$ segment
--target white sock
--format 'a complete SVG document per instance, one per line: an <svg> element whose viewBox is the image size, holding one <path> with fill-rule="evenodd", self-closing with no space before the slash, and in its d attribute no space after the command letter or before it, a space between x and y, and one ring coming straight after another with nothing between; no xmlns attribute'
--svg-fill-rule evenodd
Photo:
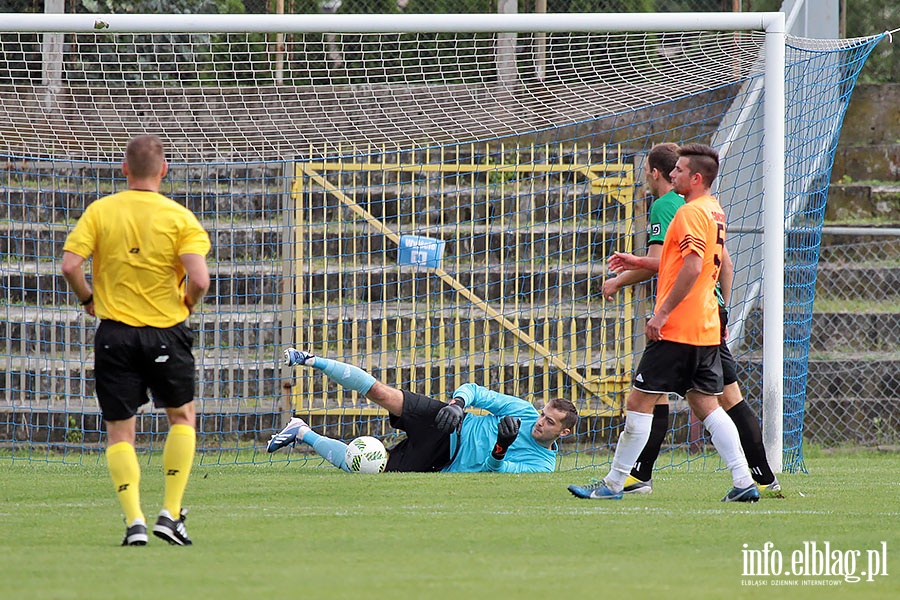
<svg viewBox="0 0 900 600"><path fill-rule="evenodd" d="M619 437L610 471L605 480L609 488L615 492L621 492L624 487L624 483L641 453L649 438L653 416L653 414L628 411L626 415L625 426Z"/></svg>
<svg viewBox="0 0 900 600"><path fill-rule="evenodd" d="M703 424L710 434L713 444L732 474L734 486L738 488L746 488L753 484L753 480L744 454L741 446L738 431L732 420L721 407L718 407L704 419Z"/></svg>

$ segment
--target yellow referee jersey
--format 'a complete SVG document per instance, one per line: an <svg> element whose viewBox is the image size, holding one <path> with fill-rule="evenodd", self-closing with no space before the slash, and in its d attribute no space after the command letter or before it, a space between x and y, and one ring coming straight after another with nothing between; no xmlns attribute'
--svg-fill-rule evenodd
<svg viewBox="0 0 900 600"><path fill-rule="evenodd" d="M170 327L186 320L190 312L183 302L185 271L179 257L185 253L206 256L211 246L208 235L191 210L156 192L128 190L96 200L90 204L66 239L63 249L87 259L93 256L92 274L95 314L101 319L108 319L134 326Z"/></svg>

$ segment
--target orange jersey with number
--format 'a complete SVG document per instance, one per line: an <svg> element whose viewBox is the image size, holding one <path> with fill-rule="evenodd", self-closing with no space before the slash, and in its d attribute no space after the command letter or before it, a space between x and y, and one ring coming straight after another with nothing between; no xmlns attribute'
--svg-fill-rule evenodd
<svg viewBox="0 0 900 600"><path fill-rule="evenodd" d="M657 309L661 306L671 291L686 256L693 252L702 257L702 271L689 293L670 314L661 331L663 340L699 346L717 346L721 343L718 307L714 290L719 274L725 239L726 224L724 211L715 197L703 196L684 204L676 213L665 236L659 265Z"/></svg>

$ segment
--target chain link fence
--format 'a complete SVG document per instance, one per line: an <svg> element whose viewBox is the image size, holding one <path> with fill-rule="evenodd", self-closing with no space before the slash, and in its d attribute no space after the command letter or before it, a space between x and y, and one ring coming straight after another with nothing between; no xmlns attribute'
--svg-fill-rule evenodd
<svg viewBox="0 0 900 600"><path fill-rule="evenodd" d="M900 228L863 229L831 227L825 228L813 318L807 397L806 439L828 446L838 444L900 446L900 288Z"/></svg>

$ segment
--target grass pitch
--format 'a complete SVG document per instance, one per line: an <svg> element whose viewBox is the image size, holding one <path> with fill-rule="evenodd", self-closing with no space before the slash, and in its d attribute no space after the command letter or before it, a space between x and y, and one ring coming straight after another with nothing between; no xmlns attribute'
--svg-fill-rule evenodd
<svg viewBox="0 0 900 600"><path fill-rule="evenodd" d="M661 471L654 476L654 494L615 501L589 501L572 498L565 486L605 474L605 470L537 475L439 474L348 475L333 469L284 465L195 467L185 502L191 510L187 523L194 547L170 547L152 536L148 547L119 547L125 529L106 467L0 460L0 568L3 599L231 598L578 598L634 597L649 598L900 598L900 454L814 452L807 456L808 475L783 475L784 499L765 499L754 505L720 503L731 482L726 473ZM886 574L852 583L835 576L745 576L745 549L762 550L766 542L783 557L783 571L791 568L791 555L811 542L847 557L860 550L855 572L866 571L867 550L886 550ZM162 476L157 462L144 466L142 486L144 508L151 523L162 499Z"/></svg>

